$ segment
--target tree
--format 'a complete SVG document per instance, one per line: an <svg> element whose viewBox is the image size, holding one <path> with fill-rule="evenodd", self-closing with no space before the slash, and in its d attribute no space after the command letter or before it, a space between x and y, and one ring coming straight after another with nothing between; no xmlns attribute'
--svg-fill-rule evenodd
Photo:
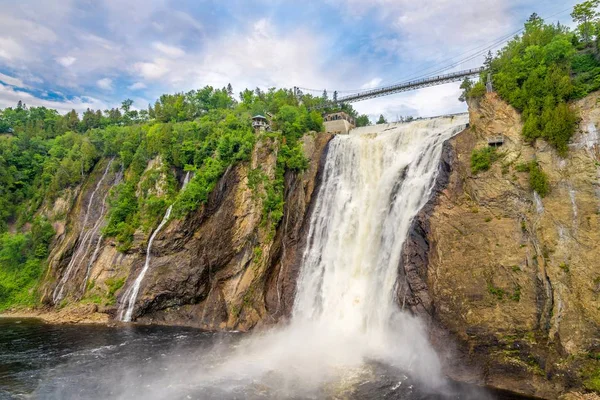
<svg viewBox="0 0 600 400"><path fill-rule="evenodd" d="M328 99L328 95L327 90L324 90L322 96L323 101L327 101Z"/></svg>
<svg viewBox="0 0 600 400"><path fill-rule="evenodd" d="M227 93L229 97L233 97L233 89L231 84L230 82L227 86Z"/></svg>
<svg viewBox="0 0 600 400"><path fill-rule="evenodd" d="M484 68L487 70L485 71L490 71L491 69L493 58L493 56L491 50L490 50L486 56L484 63Z"/></svg>
<svg viewBox="0 0 600 400"><path fill-rule="evenodd" d="M461 102L465 102L467 100L469 93L473 87L473 83L471 79L467 76L463 81L459 88L463 90L463 91L460 96L459 99Z"/></svg>
<svg viewBox="0 0 600 400"><path fill-rule="evenodd" d="M597 8L600 4L600 0L589 0L576 5L575 6L571 15L574 21L578 23L578 27L577 28L583 39L584 43L589 44L594 27L594 22L598 16Z"/></svg>
<svg viewBox="0 0 600 400"><path fill-rule="evenodd" d="M371 123L370 120L368 116L364 114L362 114L355 119L356 125L358 127L368 126L372 124Z"/></svg>
<svg viewBox="0 0 600 400"><path fill-rule="evenodd" d="M379 120L378 118L377 124L387 124L388 122L383 115L380 115Z"/></svg>

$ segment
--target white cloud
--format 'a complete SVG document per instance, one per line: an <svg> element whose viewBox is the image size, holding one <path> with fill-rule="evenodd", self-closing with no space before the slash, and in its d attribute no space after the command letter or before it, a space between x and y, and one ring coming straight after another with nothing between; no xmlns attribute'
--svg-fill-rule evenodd
<svg viewBox="0 0 600 400"><path fill-rule="evenodd" d="M69 56L64 56L66 57L60 57L55 60L60 64L65 67L69 67L74 64L77 59L77 58Z"/></svg>
<svg viewBox="0 0 600 400"><path fill-rule="evenodd" d="M378 50L393 53L406 60L439 60L450 55L456 55L479 44L489 42L514 30L515 21L511 14L511 8L518 0L484 0L472 1L466 6L463 0L423 0L419 1L407 0L329 0L356 19L366 15L371 15L367 11L374 11L383 25L391 28L399 35L394 37L374 35L372 39Z"/></svg>
<svg viewBox="0 0 600 400"><path fill-rule="evenodd" d="M98 87L104 90L112 90L113 88L113 83L111 79L109 78L105 78L98 80L96 83Z"/></svg>
<svg viewBox="0 0 600 400"><path fill-rule="evenodd" d="M128 89L133 90L139 90L144 89L148 86L142 82L137 82L133 84L129 86L128 85Z"/></svg>
<svg viewBox="0 0 600 400"><path fill-rule="evenodd" d="M139 62L134 64L133 70L140 75L143 79L153 80L158 79L162 77L170 71L169 64L168 60L159 58L151 62Z"/></svg>
<svg viewBox="0 0 600 400"><path fill-rule="evenodd" d="M381 84L382 80L381 78L377 77L378 78L373 78L373 79L366 83L361 86L362 89L370 89L378 87Z"/></svg>
<svg viewBox="0 0 600 400"><path fill-rule="evenodd" d="M177 57L181 57L185 55L185 51L177 47L164 44L165 43L158 42L154 42L153 45L154 49L155 49L163 53L168 56L176 58Z"/></svg>
<svg viewBox="0 0 600 400"><path fill-rule="evenodd" d="M13 86L20 88L24 88L28 87L22 80L17 78L0 73L0 81L3 82L8 85Z"/></svg>
<svg viewBox="0 0 600 400"><path fill-rule="evenodd" d="M24 47L18 43L11 37L0 37L0 58L3 58L9 60L21 59L25 57L26 52Z"/></svg>
<svg viewBox="0 0 600 400"><path fill-rule="evenodd" d="M0 84L0 108L10 107L14 107L18 101L22 101L29 106L42 106L58 110L59 112L63 114L73 109L79 112L83 112L88 108L102 110L108 108L107 104L95 98L89 97L76 97L72 99L63 101L58 101L39 98L27 92L18 90L13 87L6 85Z"/></svg>

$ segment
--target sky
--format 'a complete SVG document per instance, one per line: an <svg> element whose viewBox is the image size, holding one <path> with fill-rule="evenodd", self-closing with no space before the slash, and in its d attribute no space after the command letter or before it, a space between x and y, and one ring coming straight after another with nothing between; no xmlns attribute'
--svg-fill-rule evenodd
<svg viewBox="0 0 600 400"><path fill-rule="evenodd" d="M175 93L210 86L221 88L231 83L236 94L246 88L295 87L315 89L314 94L353 91L385 86L436 71L518 30L533 11L550 21L570 24L570 9L578 0L213 0L0 0L0 108L13 106L20 100L28 105L54 108L60 111L112 108L129 97L138 109L145 108L163 93ZM466 106L458 101L459 83L453 83L357 103L353 107L375 119L383 113L390 121L402 116L430 116L466 111ZM454 71L481 66L483 56L454 66Z"/></svg>

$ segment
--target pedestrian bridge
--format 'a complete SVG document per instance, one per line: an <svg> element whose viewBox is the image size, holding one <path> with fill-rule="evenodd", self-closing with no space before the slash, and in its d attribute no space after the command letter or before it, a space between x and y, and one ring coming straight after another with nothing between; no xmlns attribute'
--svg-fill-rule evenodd
<svg viewBox="0 0 600 400"><path fill-rule="evenodd" d="M486 69L480 68L459 71L442 75L433 76L389 86L369 90L327 101L322 104L311 108L315 110L336 107L342 104L351 103L376 98L402 92L415 90L462 80L467 77L474 76L478 76ZM294 89L295 95L299 94L300 88L296 87Z"/></svg>

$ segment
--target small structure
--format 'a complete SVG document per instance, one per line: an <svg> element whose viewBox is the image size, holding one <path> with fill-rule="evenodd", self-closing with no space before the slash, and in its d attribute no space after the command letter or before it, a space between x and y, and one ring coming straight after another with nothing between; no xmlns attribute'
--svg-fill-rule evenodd
<svg viewBox="0 0 600 400"><path fill-rule="evenodd" d="M345 112L341 111L339 112L324 114L323 117L326 132L333 134L348 134L350 130L355 127L355 120L349 115Z"/></svg>
<svg viewBox="0 0 600 400"><path fill-rule="evenodd" d="M494 147L494 148L502 146L504 143L504 138L503 134L498 136L488 138L488 144L490 147Z"/></svg>
<svg viewBox="0 0 600 400"><path fill-rule="evenodd" d="M487 93L491 93L494 91L493 88L492 77L491 73L488 73L486 85L486 89Z"/></svg>
<svg viewBox="0 0 600 400"><path fill-rule="evenodd" d="M270 128L270 123L268 118L264 116L260 115L257 115L252 118L252 125L255 130L255 131L259 132L260 131L270 131L271 127Z"/></svg>

